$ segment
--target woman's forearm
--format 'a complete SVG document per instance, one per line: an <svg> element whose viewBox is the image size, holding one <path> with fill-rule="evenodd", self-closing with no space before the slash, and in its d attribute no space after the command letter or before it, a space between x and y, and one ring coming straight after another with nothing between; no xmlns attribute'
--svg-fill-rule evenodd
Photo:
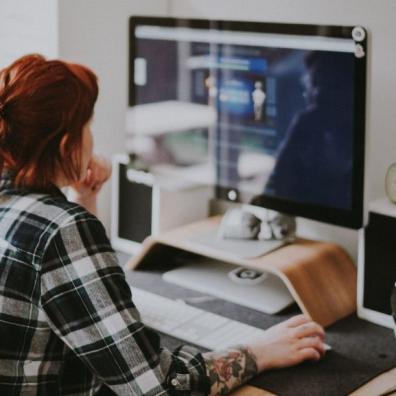
<svg viewBox="0 0 396 396"><path fill-rule="evenodd" d="M206 362L206 368L210 383L210 396L226 395L231 391L244 383L258 373L258 369L256 357L248 347L239 347L237 348L221 352L210 352L203 355Z"/></svg>

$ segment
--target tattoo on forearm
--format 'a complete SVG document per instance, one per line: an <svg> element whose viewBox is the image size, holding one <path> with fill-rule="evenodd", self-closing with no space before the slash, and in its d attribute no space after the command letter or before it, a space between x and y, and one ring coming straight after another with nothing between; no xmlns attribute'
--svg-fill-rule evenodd
<svg viewBox="0 0 396 396"><path fill-rule="evenodd" d="M209 378L211 387L210 396L220 396L228 394L232 390L244 383L258 373L256 358L249 348L245 347L241 347L241 348L229 350L225 352L214 352L204 354L206 362L207 374Z"/></svg>

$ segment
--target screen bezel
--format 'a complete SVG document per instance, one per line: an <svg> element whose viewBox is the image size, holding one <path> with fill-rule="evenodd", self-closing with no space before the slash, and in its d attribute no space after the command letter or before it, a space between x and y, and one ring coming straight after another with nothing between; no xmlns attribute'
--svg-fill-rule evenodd
<svg viewBox="0 0 396 396"><path fill-rule="evenodd" d="M364 175L365 141L366 73L367 43L367 33L364 29L366 34L363 40L358 42L362 47L364 54L362 58L355 57L354 105L353 156L352 189L352 204L349 210L335 208L309 203L303 203L262 194L254 198L252 204L285 213L290 215L303 217L349 228L358 229L362 227L364 215ZM160 17L132 16L129 21L129 106L136 105L134 86L134 62L132 61L135 57L135 28L139 25L146 25L170 27L186 27L206 30L210 29L243 32L270 33L303 36L319 36L329 38L352 38L352 31L355 26L317 25L303 24L273 23L221 20L212 20ZM215 185L215 198L236 202L240 202L238 191L233 188ZM235 199L229 199L230 191L234 191Z"/></svg>

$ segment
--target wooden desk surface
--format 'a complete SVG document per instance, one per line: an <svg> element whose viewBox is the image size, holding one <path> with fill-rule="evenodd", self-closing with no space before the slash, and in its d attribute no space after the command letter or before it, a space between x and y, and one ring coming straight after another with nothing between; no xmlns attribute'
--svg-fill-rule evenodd
<svg viewBox="0 0 396 396"><path fill-rule="evenodd" d="M396 368L382 374L360 388L349 395L352 396L368 396L379 395L387 392L391 389L396 386ZM246 385L233 392L231 395L234 396L274 396L274 394L270 392L256 388L256 387ZM396 390L391 394L396 396Z"/></svg>
<svg viewBox="0 0 396 396"><path fill-rule="evenodd" d="M231 396L274 396L274 394L273 393L262 390L255 387L246 385L231 393Z"/></svg>
<svg viewBox="0 0 396 396"><path fill-rule="evenodd" d="M230 394L232 396L274 396L274 393L268 392L264 390L253 387L255 386L245 385Z"/></svg>

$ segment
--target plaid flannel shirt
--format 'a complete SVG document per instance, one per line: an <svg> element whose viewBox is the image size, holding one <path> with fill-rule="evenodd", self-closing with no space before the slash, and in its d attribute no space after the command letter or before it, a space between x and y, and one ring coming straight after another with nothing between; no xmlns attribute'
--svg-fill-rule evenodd
<svg viewBox="0 0 396 396"><path fill-rule="evenodd" d="M59 395L63 394L92 395L103 389L104 383L118 395L195 395L208 394L210 386L204 359L198 351L191 347L182 347L173 352L161 347L158 335L144 326L132 301L130 289L100 221L80 206L67 201L61 191L56 189L50 194L37 193L21 189L13 189L10 177L3 175L0 181L0 395Z"/></svg>
<svg viewBox="0 0 396 396"><path fill-rule="evenodd" d="M396 282L393 288L391 299L392 310L393 314L394 323L394 327L395 337L396 335Z"/></svg>

